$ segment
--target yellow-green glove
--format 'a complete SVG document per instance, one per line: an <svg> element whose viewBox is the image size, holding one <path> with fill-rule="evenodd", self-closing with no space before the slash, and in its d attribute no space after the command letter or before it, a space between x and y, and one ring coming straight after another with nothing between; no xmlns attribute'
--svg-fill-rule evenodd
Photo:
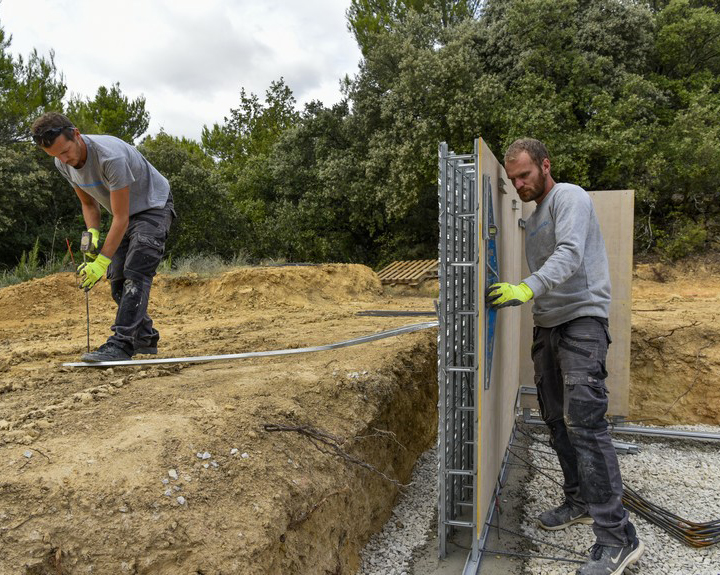
<svg viewBox="0 0 720 575"><path fill-rule="evenodd" d="M88 228L87 231L91 233L92 237L90 248L84 253L87 260L94 261L99 253L99 242L100 232L95 228Z"/></svg>
<svg viewBox="0 0 720 575"><path fill-rule="evenodd" d="M523 304L532 299L534 295L531 289L524 283L517 285L503 282L493 284L487 288L485 296L487 305L492 309L497 309L509 306L515 306Z"/></svg>
<svg viewBox="0 0 720 575"><path fill-rule="evenodd" d="M89 291L106 272L111 260L102 254L98 254L94 262L85 262L78 267L77 272L81 280L81 287Z"/></svg>

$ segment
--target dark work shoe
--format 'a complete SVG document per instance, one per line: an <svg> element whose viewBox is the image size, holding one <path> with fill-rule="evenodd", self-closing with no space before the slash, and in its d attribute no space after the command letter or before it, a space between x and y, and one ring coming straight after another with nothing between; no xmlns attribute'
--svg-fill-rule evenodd
<svg viewBox="0 0 720 575"><path fill-rule="evenodd" d="M122 361L131 359L130 355L122 349L110 343L105 343L99 347L96 351L82 354L81 361L88 362Z"/></svg>
<svg viewBox="0 0 720 575"><path fill-rule="evenodd" d="M563 504L556 508L543 512L538 518L541 527L547 530L560 530L575 524L587 524L589 525L593 523L593 519L588 515L587 510L574 506L570 501L565 501Z"/></svg>
<svg viewBox="0 0 720 575"><path fill-rule="evenodd" d="M134 355L137 354L151 354L155 355L158 351L156 346L148 345L149 346L144 346L136 347L134 350Z"/></svg>
<svg viewBox="0 0 720 575"><path fill-rule="evenodd" d="M621 575L627 567L635 562L641 557L644 552L645 547L643 542L638 539L633 530L633 536L628 545L621 547L607 546L596 544L591 548L589 560L576 571L576 575Z"/></svg>
<svg viewBox="0 0 720 575"><path fill-rule="evenodd" d="M154 334L150 339L140 340L135 340L135 347L133 351L133 355L140 354L150 354L154 355L157 354L157 347L159 339L159 333L155 330L153 330Z"/></svg>

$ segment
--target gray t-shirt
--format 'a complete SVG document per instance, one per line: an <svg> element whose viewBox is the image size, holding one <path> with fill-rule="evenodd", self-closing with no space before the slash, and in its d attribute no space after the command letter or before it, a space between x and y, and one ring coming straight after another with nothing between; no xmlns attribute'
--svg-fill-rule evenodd
<svg viewBox="0 0 720 575"><path fill-rule="evenodd" d="M105 135L81 135L87 147L87 159L82 168L76 169L55 159L55 165L64 177L75 187L79 188L94 198L112 214L110 196L112 192L129 186L129 216L153 208L165 207L170 191L168 180L154 168L136 148L113 136Z"/></svg>
<svg viewBox="0 0 720 575"><path fill-rule="evenodd" d="M608 262L604 243L592 200L587 192L577 185L557 182L550 192L527 220L525 230L526 259L532 275L522 281L535 293L533 311L535 324L542 327L553 327L579 317L586 316L608 318L611 294Z"/></svg>

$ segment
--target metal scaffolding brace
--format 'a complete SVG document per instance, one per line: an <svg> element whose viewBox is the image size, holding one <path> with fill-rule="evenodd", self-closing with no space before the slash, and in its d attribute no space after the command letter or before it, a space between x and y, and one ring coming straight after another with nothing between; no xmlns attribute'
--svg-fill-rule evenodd
<svg viewBox="0 0 720 575"><path fill-rule="evenodd" d="M440 232L439 253L439 380L439 512L438 529L440 558L446 555L448 542L458 529L472 529L472 549L468 561L477 561L480 555L477 500L479 484L478 456L479 450L479 411L483 350L480 324L482 299L479 288L484 282L484 271L480 266L481 223L480 216L480 141L476 139L474 153L470 155L455 155L444 142L439 147L439 222Z"/></svg>

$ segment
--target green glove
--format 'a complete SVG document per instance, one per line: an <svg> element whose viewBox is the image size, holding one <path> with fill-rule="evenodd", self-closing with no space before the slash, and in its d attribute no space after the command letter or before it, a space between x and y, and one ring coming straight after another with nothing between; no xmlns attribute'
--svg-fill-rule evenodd
<svg viewBox="0 0 720 575"><path fill-rule="evenodd" d="M509 306L515 306L523 304L532 299L534 295L531 289L524 282L518 285L503 282L493 284L486 289L486 301L491 309L497 309Z"/></svg>
<svg viewBox="0 0 720 575"><path fill-rule="evenodd" d="M92 239L90 247L88 251L84 252L86 258L91 261L95 260L99 252L99 242L100 232L95 228L89 228L87 231L91 233Z"/></svg>
<svg viewBox="0 0 720 575"><path fill-rule="evenodd" d="M82 282L80 287L89 291L106 272L111 260L102 254L98 254L95 260L96 261L83 263L78 267L77 272Z"/></svg>

